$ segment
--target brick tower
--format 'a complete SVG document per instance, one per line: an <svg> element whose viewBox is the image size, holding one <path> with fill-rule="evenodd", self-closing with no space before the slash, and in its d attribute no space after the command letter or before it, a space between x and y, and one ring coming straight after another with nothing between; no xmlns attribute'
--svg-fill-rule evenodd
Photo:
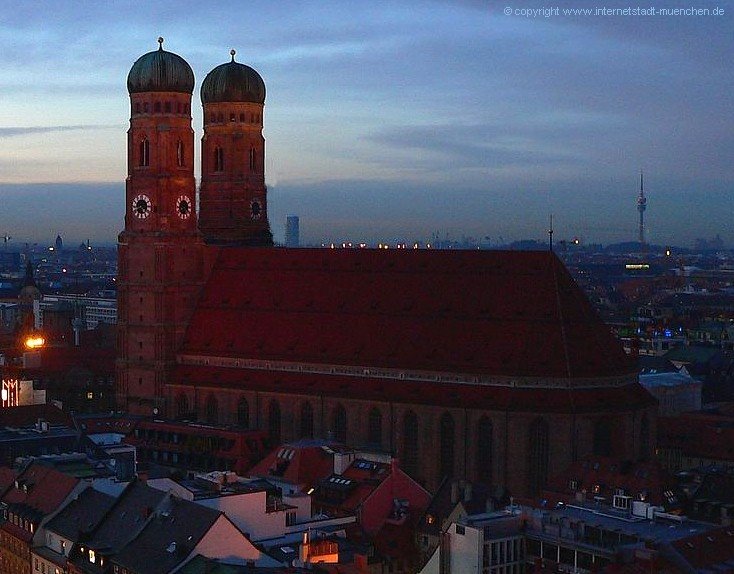
<svg viewBox="0 0 734 574"><path fill-rule="evenodd" d="M202 140L202 166L200 196L200 228L206 242L210 244L256 246L270 246L273 242L268 220L264 170L265 142L262 134L265 85L260 75L250 67L235 61L235 51L231 50L231 61L216 67L204 79L201 89L204 117L204 134Z"/></svg>
<svg viewBox="0 0 734 574"><path fill-rule="evenodd" d="M116 387L118 407L132 413L151 415L165 412L163 385L171 368L203 281L203 243L197 227L193 165L194 138L191 122L191 102L194 80L192 69L182 57L162 49L163 38L159 38L159 49L141 56L131 68L127 81L131 104L131 116L128 134L128 173L126 181L125 227L118 238L118 341Z"/></svg>

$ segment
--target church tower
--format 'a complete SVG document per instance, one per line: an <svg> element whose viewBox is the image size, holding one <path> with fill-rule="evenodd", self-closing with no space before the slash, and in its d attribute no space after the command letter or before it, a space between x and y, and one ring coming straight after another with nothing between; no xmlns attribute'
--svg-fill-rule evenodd
<svg viewBox="0 0 734 574"><path fill-rule="evenodd" d="M128 172L126 181L125 226L118 239L118 341L116 387L118 408L132 413L150 415L165 412L164 384L175 361L175 351L179 346L202 284L203 271L201 238L197 228L193 163L194 137L191 122L191 101L195 75L188 63L176 54L163 50L163 39L159 38L159 48L140 57L131 68L127 81L131 105L130 127L128 131Z"/></svg>
<svg viewBox="0 0 734 574"><path fill-rule="evenodd" d="M200 196L200 228L206 242L210 244L254 246L271 246L273 242L268 220L266 190L264 175L265 140L262 133L265 85L260 75L250 67L235 61L235 51L231 50L231 61L216 67L206 76L201 87L204 121L204 134L202 140L202 166Z"/></svg>

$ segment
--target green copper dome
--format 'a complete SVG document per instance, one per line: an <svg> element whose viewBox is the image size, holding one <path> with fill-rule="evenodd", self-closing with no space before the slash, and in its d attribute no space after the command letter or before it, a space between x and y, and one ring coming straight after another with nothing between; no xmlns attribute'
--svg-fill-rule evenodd
<svg viewBox="0 0 734 574"><path fill-rule="evenodd" d="M218 102L247 102L263 104L265 100L266 91L263 79L252 67L234 61L235 50L231 50L232 61L218 66L208 73L202 84L200 95L203 104Z"/></svg>
<svg viewBox="0 0 734 574"><path fill-rule="evenodd" d="M163 38L158 38L159 49L145 54L134 63L128 75L127 84L129 94L147 92L176 92L192 94L194 86L194 74L188 63L177 54L162 49Z"/></svg>

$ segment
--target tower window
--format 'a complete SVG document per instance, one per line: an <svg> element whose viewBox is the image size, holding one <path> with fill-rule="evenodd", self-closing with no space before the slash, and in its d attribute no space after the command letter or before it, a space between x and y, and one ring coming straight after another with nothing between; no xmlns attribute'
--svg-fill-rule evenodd
<svg viewBox="0 0 734 574"><path fill-rule="evenodd" d="M182 104L179 102L177 105L177 113L180 114L182 113Z"/></svg>
<svg viewBox="0 0 734 574"><path fill-rule="evenodd" d="M257 171L257 154L256 149L252 148L249 155L250 171L254 173L255 172Z"/></svg>
<svg viewBox="0 0 734 574"><path fill-rule="evenodd" d="M211 123L215 123L216 121L216 115L214 114L213 113L210 117L210 121Z"/></svg>
<svg viewBox="0 0 734 574"><path fill-rule="evenodd" d="M255 114L251 114L251 123L255 123Z"/></svg>
<svg viewBox="0 0 734 574"><path fill-rule="evenodd" d="M184 145L182 141L178 139L177 146L176 154L177 160L177 167L185 167L185 162Z"/></svg>
<svg viewBox="0 0 734 574"><path fill-rule="evenodd" d="M138 103L136 103L134 107L135 113L140 113L140 104Z"/></svg>
<svg viewBox="0 0 734 574"><path fill-rule="evenodd" d="M149 166L149 155L150 149L149 140L144 136L140 143L139 150L139 164L141 167L145 167Z"/></svg>
<svg viewBox="0 0 734 574"><path fill-rule="evenodd" d="M164 108L166 113L170 113L171 111L171 102L167 101L166 101L164 105Z"/></svg>
<svg viewBox="0 0 734 574"><path fill-rule="evenodd" d="M231 113L230 116L230 122L235 122L236 120L236 115L233 113Z"/></svg>
<svg viewBox="0 0 734 574"><path fill-rule="evenodd" d="M144 113L148 113L149 111L149 106L148 102L145 102L143 108Z"/></svg>
<svg viewBox="0 0 734 574"><path fill-rule="evenodd" d="M160 113L161 111L161 106L160 102L155 102L154 105L154 113Z"/></svg>
<svg viewBox="0 0 734 574"><path fill-rule="evenodd" d="M218 123L222 123L224 121L222 112L217 115L217 121Z"/></svg>
<svg viewBox="0 0 734 574"><path fill-rule="evenodd" d="M214 150L214 172L220 172L224 170L224 157L223 148L220 146L216 146Z"/></svg>
<svg viewBox="0 0 734 574"><path fill-rule="evenodd" d="M239 121L244 123L245 121L245 114L243 113L241 113L239 117Z"/></svg>

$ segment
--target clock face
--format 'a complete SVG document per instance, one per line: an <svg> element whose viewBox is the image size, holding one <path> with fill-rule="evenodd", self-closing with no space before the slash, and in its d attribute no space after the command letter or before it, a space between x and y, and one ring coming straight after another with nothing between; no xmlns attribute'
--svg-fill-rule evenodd
<svg viewBox="0 0 734 574"><path fill-rule="evenodd" d="M140 219L146 219L150 214L152 210L152 206L150 198L146 195L140 194L133 199L132 204L132 211L134 216Z"/></svg>
<svg viewBox="0 0 734 574"><path fill-rule="evenodd" d="M250 205L251 213L251 218L254 220L260 219L263 210L262 205L259 200L253 200Z"/></svg>
<svg viewBox="0 0 734 574"><path fill-rule="evenodd" d="M187 195L182 195L177 198L176 203L176 212L179 217L184 220L189 218L192 212L192 205L191 200Z"/></svg>

